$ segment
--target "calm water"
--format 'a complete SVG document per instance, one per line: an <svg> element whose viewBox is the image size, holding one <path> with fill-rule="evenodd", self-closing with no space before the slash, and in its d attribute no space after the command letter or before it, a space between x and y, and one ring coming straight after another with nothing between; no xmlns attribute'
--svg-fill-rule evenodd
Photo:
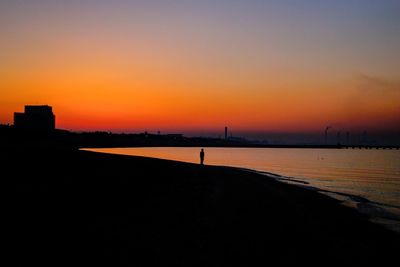
<svg viewBox="0 0 400 267"><path fill-rule="evenodd" d="M284 149L262 148L205 148L205 164L232 166L251 169L263 172L274 173L285 177L274 177L282 181L305 186L311 189L322 189L323 193L330 195L343 201L347 205L355 207L361 212L372 215L374 221L384 224L388 227L400 232L400 150L358 150L336 149ZM134 155L198 163L200 148L114 148L110 149L89 149L93 151L118 154ZM296 180L308 183L297 183Z"/></svg>

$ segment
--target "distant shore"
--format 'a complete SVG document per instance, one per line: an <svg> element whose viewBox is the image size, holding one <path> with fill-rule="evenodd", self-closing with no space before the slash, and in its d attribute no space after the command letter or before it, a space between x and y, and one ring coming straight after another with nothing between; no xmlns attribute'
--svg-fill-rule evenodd
<svg viewBox="0 0 400 267"><path fill-rule="evenodd" d="M146 266L251 266L263 264L299 264L318 265L324 262L340 264L383 264L395 258L400 242L399 235L380 226L369 222L368 218L324 195L266 178L260 174L228 167L204 166L173 161L130 156L113 155L67 149L21 149L3 148L0 155L3 168L2 182L9 195L5 213L7 234L8 253L17 265L36 262L104 264Z"/></svg>
<svg viewBox="0 0 400 267"><path fill-rule="evenodd" d="M6 146L10 143L28 146L36 146L41 147L50 145L55 146L82 148L105 148L128 147L221 147L244 148L280 148L335 149L400 149L399 144L375 144L359 142L333 143L328 143L314 142L301 144L295 143L272 143L253 141L247 140L243 138L218 138L196 137L187 137L181 134L156 134L146 133L131 134L104 132L75 132L59 129L48 131L36 131L16 128L12 126L4 125L0 125L0 147Z"/></svg>

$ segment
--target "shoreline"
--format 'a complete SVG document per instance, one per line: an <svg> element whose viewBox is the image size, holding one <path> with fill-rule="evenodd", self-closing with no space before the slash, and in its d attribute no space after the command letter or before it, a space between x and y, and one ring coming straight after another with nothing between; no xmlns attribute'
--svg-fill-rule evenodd
<svg viewBox="0 0 400 267"><path fill-rule="evenodd" d="M116 155L76 150L45 149L41 150L10 149L1 151L0 158L6 167L3 184L8 189L10 202L6 210L7 226L11 234L6 240L11 244L11 254L18 262L53 261L99 263L157 266L173 265L178 266L235 266L259 263L297 264L304 263L316 265L326 258L335 263L383 263L395 257L400 239L399 235L369 221L367 217L350 208L344 207L335 199L310 190L269 179L260 174L247 172L233 167L203 166L196 164L140 157Z"/></svg>
<svg viewBox="0 0 400 267"><path fill-rule="evenodd" d="M216 165L212 164L208 166L215 166L232 168L262 175L271 179L277 180L277 181L300 187L326 195L341 202L341 205L355 209L359 213L370 217L370 221L382 225L388 229L397 233L400 233L400 214L399 216L400 207L386 203L382 203L371 200L364 196L337 191L334 191L313 185L306 181L301 180L293 176L286 176L268 171L254 169L246 167L223 165ZM110 155L118 155L135 156L153 158L153 159L168 160L185 163L193 163L195 162L160 157L152 156L131 155L122 153L114 153L107 151L110 148L81 148L82 151L89 151L99 153L104 153ZM125 149L125 147L115 148L118 149ZM395 209L396 212L392 210L389 209Z"/></svg>
<svg viewBox="0 0 400 267"><path fill-rule="evenodd" d="M365 215L369 217L369 221L383 226L389 230L394 232L400 235L400 217L396 214L383 209L379 207L393 208L400 210L399 206L392 205L373 201L365 197L357 195L335 191L328 190L310 185L310 182L299 180L295 177L282 175L266 171L262 171L254 169L236 167L232 167L242 170L260 174L277 181L319 193L327 196L339 201L341 205L352 208L362 215Z"/></svg>
<svg viewBox="0 0 400 267"><path fill-rule="evenodd" d="M245 171L262 175L279 182L295 186L322 194L332 198L340 202L340 205L354 209L361 215L368 216L370 222L383 226L387 229L400 235L400 223L399 225L400 218L397 214L381 209L380 206L390 208L400 209L400 207L384 203L376 202L364 197L357 195L335 191L328 190L310 185L310 182L299 180L295 177L290 176L286 176L266 171L262 171L254 169L219 165L215 165L221 167L236 168Z"/></svg>

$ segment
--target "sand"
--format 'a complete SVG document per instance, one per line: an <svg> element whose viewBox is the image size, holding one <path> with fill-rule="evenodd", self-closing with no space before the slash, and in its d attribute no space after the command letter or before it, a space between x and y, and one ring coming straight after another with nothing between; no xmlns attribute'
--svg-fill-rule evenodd
<svg viewBox="0 0 400 267"><path fill-rule="evenodd" d="M279 182L259 174L233 168L208 166L139 157L111 155L84 151L61 149L4 149L0 153L2 185L5 197L3 203L4 239L7 249L3 252L17 265L51 264L55 266L65 264L150 266L274 266L283 264L300 265L352 264L356 266L367 264L379 264L383 266L396 256L400 243L399 235L371 222L351 208L342 206L338 201L319 193Z"/></svg>

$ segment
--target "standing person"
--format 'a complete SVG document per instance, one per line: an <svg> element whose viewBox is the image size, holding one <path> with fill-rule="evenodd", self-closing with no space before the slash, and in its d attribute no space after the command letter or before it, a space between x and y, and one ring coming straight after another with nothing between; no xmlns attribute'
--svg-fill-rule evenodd
<svg viewBox="0 0 400 267"><path fill-rule="evenodd" d="M203 147L200 152L200 164L203 165L204 161L204 157L205 155Z"/></svg>

